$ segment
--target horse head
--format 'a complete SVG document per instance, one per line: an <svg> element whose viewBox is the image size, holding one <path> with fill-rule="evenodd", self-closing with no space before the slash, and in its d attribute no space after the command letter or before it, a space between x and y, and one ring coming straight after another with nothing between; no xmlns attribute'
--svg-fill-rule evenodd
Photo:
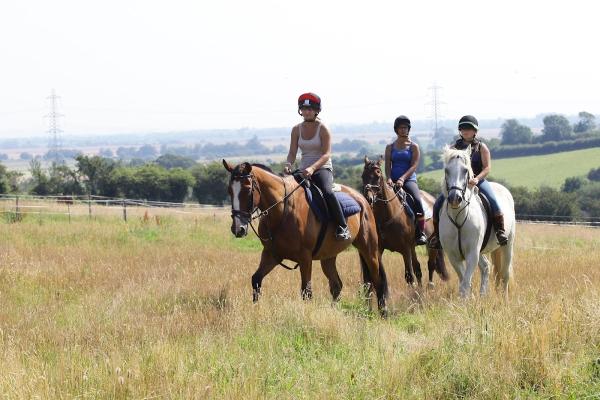
<svg viewBox="0 0 600 400"><path fill-rule="evenodd" d="M381 168L381 164L383 160L382 156L376 161L369 160L369 158L365 155L364 162L365 164L362 172L363 194L371 206L375 203L377 196L385 182Z"/></svg>
<svg viewBox="0 0 600 400"><path fill-rule="evenodd" d="M245 162L233 167L228 162L223 159L223 164L226 170L230 172L230 177L228 191L231 199L232 209L231 215L232 219L231 231L237 238L248 235L248 225L252 219L252 215L257 208L260 202L260 189L256 180L252 172L252 164Z"/></svg>
<svg viewBox="0 0 600 400"><path fill-rule="evenodd" d="M459 207L466 199L467 194L470 189L468 184L473 175L473 173L470 162L470 147L465 150L450 149L447 145L444 149L444 164L445 166L442 190L447 199L449 206L455 209Z"/></svg>

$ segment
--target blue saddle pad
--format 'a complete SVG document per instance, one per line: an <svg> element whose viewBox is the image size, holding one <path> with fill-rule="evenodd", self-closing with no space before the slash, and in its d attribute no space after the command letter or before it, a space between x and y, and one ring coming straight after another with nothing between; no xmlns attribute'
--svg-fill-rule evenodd
<svg viewBox="0 0 600 400"><path fill-rule="evenodd" d="M304 187L306 199L319 221L331 220L332 216L328 214L326 205L324 199L320 196L313 194L312 190L305 188ZM342 209L344 216L348 217L361 211L361 208L359 204L353 197L346 193L342 192L334 192L335 195Z"/></svg>

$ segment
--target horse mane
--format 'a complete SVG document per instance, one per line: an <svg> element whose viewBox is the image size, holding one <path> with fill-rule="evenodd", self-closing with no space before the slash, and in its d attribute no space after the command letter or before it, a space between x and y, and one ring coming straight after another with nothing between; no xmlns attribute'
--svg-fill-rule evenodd
<svg viewBox="0 0 600 400"><path fill-rule="evenodd" d="M253 167L257 167L271 173L274 173L272 169L269 167L263 164L257 163L253 163L251 164Z"/></svg>
<svg viewBox="0 0 600 400"><path fill-rule="evenodd" d="M467 168L469 173L469 177L473 177L473 171L471 165L470 151L470 147L465 150L460 150L450 147L446 145L444 148L443 158L445 167L449 162L450 160L457 157L461 159Z"/></svg>
<svg viewBox="0 0 600 400"><path fill-rule="evenodd" d="M443 157L444 165L447 166L450 161L455 158L460 158L463 163L468 171L468 176L470 180L474 175L471 164L471 155L470 146L465 150L459 150L446 145L443 150ZM441 185L442 193L446 196L448 195L447 190L445 176L444 174L441 179Z"/></svg>

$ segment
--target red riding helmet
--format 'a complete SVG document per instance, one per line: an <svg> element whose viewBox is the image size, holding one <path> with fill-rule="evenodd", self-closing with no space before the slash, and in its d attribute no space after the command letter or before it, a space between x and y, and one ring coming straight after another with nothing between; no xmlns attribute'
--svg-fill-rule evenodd
<svg viewBox="0 0 600 400"><path fill-rule="evenodd" d="M318 112L322 111L321 110L321 100L319 96L313 93L305 93L301 95L298 99L298 109L305 107L311 108Z"/></svg>

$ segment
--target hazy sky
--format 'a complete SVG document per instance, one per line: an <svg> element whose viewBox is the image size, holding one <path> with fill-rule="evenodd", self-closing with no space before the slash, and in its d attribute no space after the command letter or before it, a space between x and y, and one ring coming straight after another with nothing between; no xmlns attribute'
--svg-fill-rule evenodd
<svg viewBox="0 0 600 400"><path fill-rule="evenodd" d="M53 87L60 96L65 135L222 128L290 126L298 121L296 99L301 92L314 91L323 98L323 119L331 124L392 121L400 112L418 120L430 117L430 90L435 81L441 87L442 113L445 118L457 118L468 112L482 118L530 116L543 112L574 114L581 110L600 113L600 55L598 39L599 6L590 1L374 1L197 0L193 1L63 0L3 0L0 5L0 136L41 135L47 128L48 96Z"/></svg>

